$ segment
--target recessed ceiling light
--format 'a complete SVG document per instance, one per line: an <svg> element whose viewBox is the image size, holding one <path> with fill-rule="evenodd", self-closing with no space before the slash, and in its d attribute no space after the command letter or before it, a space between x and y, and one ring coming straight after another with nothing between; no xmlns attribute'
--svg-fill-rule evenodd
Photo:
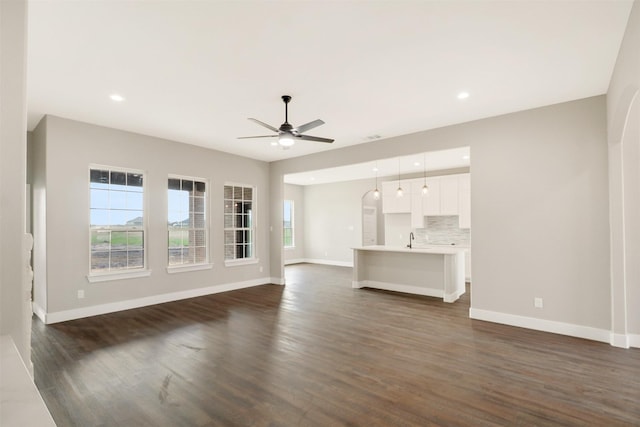
<svg viewBox="0 0 640 427"><path fill-rule="evenodd" d="M469 97L469 93L467 92L460 92L457 96L458 99L465 99Z"/></svg>
<svg viewBox="0 0 640 427"><path fill-rule="evenodd" d="M121 102L125 100L125 99L122 95L116 94L111 94L110 97L111 100L115 102Z"/></svg>
<svg viewBox="0 0 640 427"><path fill-rule="evenodd" d="M376 167L375 166L372 170L372 171L377 172L380 170Z"/></svg>
<svg viewBox="0 0 640 427"><path fill-rule="evenodd" d="M420 162L416 162L418 161L414 162L414 166L420 166Z"/></svg>
<svg viewBox="0 0 640 427"><path fill-rule="evenodd" d="M465 155L461 158L465 160L471 159L470 158L470 156L469 155Z"/></svg>
<svg viewBox="0 0 640 427"><path fill-rule="evenodd" d="M279 141L272 141L271 144L271 146L277 146L279 145L278 142Z"/></svg>
<svg viewBox="0 0 640 427"><path fill-rule="evenodd" d="M310 177L311 182L312 181L315 181L315 177Z"/></svg>

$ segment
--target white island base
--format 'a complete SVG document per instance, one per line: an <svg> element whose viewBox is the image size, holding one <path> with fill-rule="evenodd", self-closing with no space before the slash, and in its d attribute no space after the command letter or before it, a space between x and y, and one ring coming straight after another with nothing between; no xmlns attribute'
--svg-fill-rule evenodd
<svg viewBox="0 0 640 427"><path fill-rule="evenodd" d="M365 287L443 298L444 302L452 303L465 293L465 249L446 246L421 247L412 249L400 247L378 246L366 246L354 248L353 288L361 288Z"/></svg>

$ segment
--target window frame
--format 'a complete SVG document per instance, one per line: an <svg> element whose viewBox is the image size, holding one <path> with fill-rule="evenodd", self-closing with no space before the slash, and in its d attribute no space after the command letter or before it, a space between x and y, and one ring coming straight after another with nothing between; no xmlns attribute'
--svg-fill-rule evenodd
<svg viewBox="0 0 640 427"><path fill-rule="evenodd" d="M296 245L295 244L295 201L290 199L284 199L283 202L283 245L284 249L295 249ZM285 223L284 219L285 215L285 205L288 201L290 205L290 227L285 227ZM285 234L287 229L291 230L291 245L286 245Z"/></svg>
<svg viewBox="0 0 640 427"><path fill-rule="evenodd" d="M210 199L211 188L209 180L205 178L175 174L167 174L167 209L166 213L167 227L167 242L167 266L166 268L168 273L175 273L200 270L210 269L214 266L211 261L210 238L210 234L211 230L210 225ZM204 224L205 246L205 262L186 264L169 264L170 259L169 252L170 248L169 243L169 237L170 227L168 223L169 217L169 193L168 183L170 179L176 179L197 182L202 182L205 184L204 201ZM191 230L189 227L187 230Z"/></svg>
<svg viewBox="0 0 640 427"><path fill-rule="evenodd" d="M258 216L257 211L258 195L257 186L245 183L229 182L224 182L223 187L223 216L222 220L223 230L223 255L225 266L233 266L253 264L259 263L257 244L257 220ZM244 195L244 189L251 188L252 192L251 227L225 227L225 217L228 213L224 211L226 202L230 200L235 201L235 197L232 199L227 199L225 196L226 187L241 187ZM231 231L235 232L248 230L251 234L251 247L252 245L251 257L236 258L228 259L226 249L226 232ZM237 213L233 212L232 214L234 217ZM236 246L238 242L231 244Z"/></svg>
<svg viewBox="0 0 640 427"><path fill-rule="evenodd" d="M88 270L87 279L90 283L126 279L149 276L151 272L148 265L148 200L146 187L147 183L147 175L146 171L138 169L118 166L112 166L100 164L89 164L87 177L88 179L88 206L87 210L88 218ZM108 171L110 175L114 172L130 174L139 174L142 178L142 224L129 229L117 231L142 231L142 267L130 268L125 268L112 270L110 266L107 270L92 270L92 231L94 230L91 223L92 203L92 192L91 171L93 170ZM105 230L113 230L111 225L101 228ZM111 252L111 246L108 251Z"/></svg>

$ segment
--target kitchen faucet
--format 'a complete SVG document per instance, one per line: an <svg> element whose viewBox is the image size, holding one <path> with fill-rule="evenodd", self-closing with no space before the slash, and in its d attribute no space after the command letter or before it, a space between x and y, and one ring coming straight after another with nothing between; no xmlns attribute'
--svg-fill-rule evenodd
<svg viewBox="0 0 640 427"><path fill-rule="evenodd" d="M410 249L412 249L412 240L415 240L414 233L412 232L410 232L409 240L409 244L406 246Z"/></svg>

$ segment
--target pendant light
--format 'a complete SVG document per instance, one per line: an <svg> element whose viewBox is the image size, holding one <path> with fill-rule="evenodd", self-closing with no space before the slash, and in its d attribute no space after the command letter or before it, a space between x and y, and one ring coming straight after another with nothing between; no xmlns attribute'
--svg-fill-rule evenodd
<svg viewBox="0 0 640 427"><path fill-rule="evenodd" d="M399 197L403 197L403 190L400 184L400 158L398 158L398 188L396 191L396 196Z"/></svg>
<svg viewBox="0 0 640 427"><path fill-rule="evenodd" d="M424 184L422 188L422 195L424 196L428 195L429 191L429 188L426 182L426 153L424 153L423 156L423 168Z"/></svg>
<svg viewBox="0 0 640 427"><path fill-rule="evenodd" d="M375 188L373 194L373 196L375 200L379 200L380 198L380 192L377 185L377 178L378 172L377 161L376 161L374 169L375 173Z"/></svg>

